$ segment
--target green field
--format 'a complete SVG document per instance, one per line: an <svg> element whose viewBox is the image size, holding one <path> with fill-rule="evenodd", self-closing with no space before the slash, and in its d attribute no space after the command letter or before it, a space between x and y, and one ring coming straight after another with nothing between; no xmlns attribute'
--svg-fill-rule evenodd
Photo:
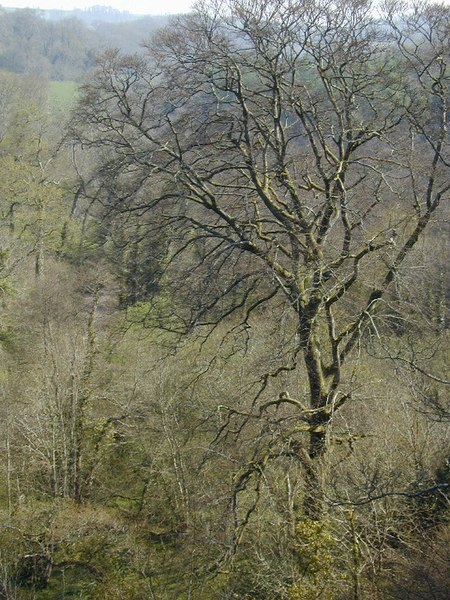
<svg viewBox="0 0 450 600"><path fill-rule="evenodd" d="M73 107L79 96L79 84L72 81L49 81L49 105L52 111L69 110Z"/></svg>

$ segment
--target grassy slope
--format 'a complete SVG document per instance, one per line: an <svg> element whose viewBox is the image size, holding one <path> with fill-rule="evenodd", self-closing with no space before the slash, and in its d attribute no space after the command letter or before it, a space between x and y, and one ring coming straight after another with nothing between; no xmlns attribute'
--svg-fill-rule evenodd
<svg viewBox="0 0 450 600"><path fill-rule="evenodd" d="M49 106L52 111L63 111L70 110L74 105L78 97L78 92L79 84L72 81L49 81Z"/></svg>

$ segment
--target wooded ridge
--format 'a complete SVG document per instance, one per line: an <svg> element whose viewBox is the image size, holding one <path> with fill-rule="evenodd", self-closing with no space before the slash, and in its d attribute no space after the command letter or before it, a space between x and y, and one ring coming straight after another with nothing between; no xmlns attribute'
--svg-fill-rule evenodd
<svg viewBox="0 0 450 600"><path fill-rule="evenodd" d="M449 6L425 2L372 4L367 0L209 0L167 23L142 21L143 36L127 47L76 20L46 21L34 11L0 11L0 207L0 598L41 600L53 598L310 600L443 599L448 594L448 418L448 276L446 266L449 193ZM134 22L116 26L121 36Z"/></svg>

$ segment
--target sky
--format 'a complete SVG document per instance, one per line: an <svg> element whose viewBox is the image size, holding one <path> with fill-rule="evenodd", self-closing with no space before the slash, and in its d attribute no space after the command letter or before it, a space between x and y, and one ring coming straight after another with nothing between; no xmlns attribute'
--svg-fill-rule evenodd
<svg viewBox="0 0 450 600"><path fill-rule="evenodd" d="M101 5L110 6L116 9L136 14L172 14L188 12L195 0L0 0L0 6L20 8L31 8L52 9L71 10L75 8L84 8L95 5ZM450 0L441 0L446 5L450 5Z"/></svg>
<svg viewBox="0 0 450 600"><path fill-rule="evenodd" d="M136 14L170 14L188 12L195 0L99 0L0 0L0 6L6 7L23 8L58 9L63 10L71 10L75 8L84 8L95 5L101 5L110 6L116 9Z"/></svg>

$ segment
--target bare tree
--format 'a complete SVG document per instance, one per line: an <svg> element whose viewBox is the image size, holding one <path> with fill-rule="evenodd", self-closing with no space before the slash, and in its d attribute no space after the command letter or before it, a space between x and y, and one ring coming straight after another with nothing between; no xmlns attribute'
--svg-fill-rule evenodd
<svg viewBox="0 0 450 600"><path fill-rule="evenodd" d="M313 518L321 514L320 458L324 456L333 415L352 398L352 361L367 330L382 336L383 309L396 299L392 291L403 266L448 195L448 81L449 7L426 4L397 9L393 4L381 15L368 1L231 0L200 3L192 14L179 19L148 45L146 58L130 57L109 51L100 62L94 80L86 86L74 133L80 144L97 150L101 165L91 178L93 193L106 212L135 213L157 228L170 224L172 237L168 263L183 255L186 269L182 282L168 282L176 292L170 326L179 331L194 326L197 331L210 332L222 320L239 311L245 324L262 307L272 306L290 321L291 335L274 369L263 374L248 411L228 410L223 431L234 421L270 420L274 411L286 406L292 413L262 451L260 446L236 483L236 495L252 477L259 477L269 460L282 456L296 456L303 466L309 491L306 509ZM262 394L279 374L297 369L306 375L307 389L302 399L287 389L269 398ZM201 278L201 294L191 291Z"/></svg>

